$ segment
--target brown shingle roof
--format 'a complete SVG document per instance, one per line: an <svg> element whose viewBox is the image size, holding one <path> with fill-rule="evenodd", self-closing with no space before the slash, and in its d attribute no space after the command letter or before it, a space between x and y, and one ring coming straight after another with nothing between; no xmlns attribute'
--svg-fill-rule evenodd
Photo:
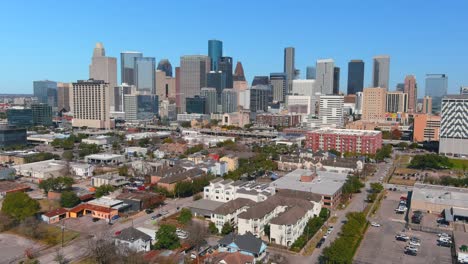
<svg viewBox="0 0 468 264"><path fill-rule="evenodd" d="M257 203L249 199L243 198L238 198L225 203L219 207L213 212L214 214L225 215L233 213L237 210L245 206L252 206Z"/></svg>
<svg viewBox="0 0 468 264"><path fill-rule="evenodd" d="M274 210L277 206L284 206L291 207L298 206L304 208L305 210L309 210L313 208L313 204L307 200L299 198L294 198L283 196L275 195L270 197L266 200L262 202L257 203L251 207L245 212L241 213L238 217L244 219L258 219L262 218L267 214Z"/></svg>
<svg viewBox="0 0 468 264"><path fill-rule="evenodd" d="M287 209L282 213L281 213L270 221L270 224L283 225L289 225L297 223L297 221L303 217L307 212L307 210L301 207L297 206L293 206L293 207Z"/></svg>
<svg viewBox="0 0 468 264"><path fill-rule="evenodd" d="M160 180L159 183L163 183L168 184L179 182L189 178L193 178L204 174L204 171L200 169L196 168L194 168L189 170L188 170L174 175L165 177Z"/></svg>
<svg viewBox="0 0 468 264"><path fill-rule="evenodd" d="M44 215L50 218L51 217L60 215L64 214L68 212L68 210L63 208L60 208L53 210L46 213L44 213Z"/></svg>

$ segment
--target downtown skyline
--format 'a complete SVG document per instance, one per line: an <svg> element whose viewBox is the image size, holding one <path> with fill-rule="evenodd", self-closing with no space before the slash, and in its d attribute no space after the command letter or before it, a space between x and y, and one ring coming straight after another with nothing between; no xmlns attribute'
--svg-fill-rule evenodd
<svg viewBox="0 0 468 264"><path fill-rule="evenodd" d="M80 4L58 4L53 8L56 12L74 9L83 16L82 26L64 19L66 14L56 13L61 23L49 21L32 21L47 4L30 3L34 7L18 16L18 3L1 4L3 10L10 10L0 21L4 25L2 31L10 37L0 44L0 55L8 62L0 65L3 81L0 87L0 93L32 93L32 81L47 79L56 81L69 82L87 78L93 48L96 42L102 42L106 48L106 55L118 59L117 64L120 68L120 53L129 50L139 51L147 56L156 58L156 65L161 59L168 58L173 67L180 66L180 57L186 55L208 55L208 39L218 39L223 41L223 56L233 57L233 64L242 61L248 83L257 75L267 75L283 70L283 49L290 46L295 48L295 68L301 70L300 78L305 79L307 66L315 66L316 60L332 58L341 70L340 91L347 93L347 82L348 62L353 59L362 59L365 64L364 87L372 87L372 57L385 54L391 56L389 91L395 90L396 83L403 83L406 75L414 74L419 87L418 94L419 99L424 95L425 74L438 73L447 74L449 78L448 93L458 93L458 88L468 83L465 70L468 66L467 52L463 45L468 34L463 34L466 30L452 18L463 9L464 2L446 6L427 3L418 7L420 11L441 9L444 18L433 22L430 15L421 15L416 18L405 17L408 11L402 8L398 15L399 21L386 22L393 14L383 7L397 7L404 2L372 4L368 3L364 11L369 12L369 19L349 22L345 25L340 25L344 20L352 18L352 9L361 9L363 4L340 3L349 10L336 10L337 16L341 14L340 20L331 22L324 29L316 26L306 27L310 19L302 8L287 7L284 12L297 12L294 20L298 27L286 27L269 15L250 26L244 19L253 12L249 7L262 5L279 13L281 9L269 6L264 2L257 3L242 2L246 11L245 16L232 16L232 21L227 21L224 26L235 30L222 30L219 25L203 25L202 21L194 20L191 29L183 28L181 19L195 19L196 15L189 12L192 2L177 6L180 12L175 12L167 2L157 8L168 7L169 12L157 12L160 17L152 20L145 17L135 20L104 22L111 16L105 13L96 21L84 21L98 11L92 9L87 13L80 13L85 7L87 2ZM156 5L143 1L127 8L131 10L143 8L156 8ZM103 30L91 29L91 23L109 23ZM333 9L333 5L320 3L316 7L326 12ZM123 9L123 3L108 7L111 14ZM16 13L18 18L14 24L9 23L9 13ZM225 4L235 14L239 7ZM208 1L201 1L200 7L210 6ZM314 21L325 15L315 13ZM383 9L377 14L371 12L379 7ZM165 17L168 22L158 25ZM303 1L304 6L314 6ZM122 80L118 69L118 81ZM105 5L101 2L96 9ZM375 19L380 16L384 21ZM411 6L416 3L404 3ZM25 41L32 38L36 41Z"/></svg>

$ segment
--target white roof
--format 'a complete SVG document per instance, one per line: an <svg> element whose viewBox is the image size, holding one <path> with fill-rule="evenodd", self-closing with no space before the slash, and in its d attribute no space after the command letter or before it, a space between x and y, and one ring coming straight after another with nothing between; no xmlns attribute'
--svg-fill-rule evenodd
<svg viewBox="0 0 468 264"><path fill-rule="evenodd" d="M416 183L413 188L412 201L422 201L429 202L440 205L445 205L448 207L453 207L468 208L468 189L444 186L426 184Z"/></svg>

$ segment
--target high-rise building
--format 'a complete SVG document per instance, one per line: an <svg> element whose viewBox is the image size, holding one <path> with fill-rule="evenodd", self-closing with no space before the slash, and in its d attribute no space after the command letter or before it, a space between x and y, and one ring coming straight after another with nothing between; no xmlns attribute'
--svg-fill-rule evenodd
<svg viewBox="0 0 468 264"><path fill-rule="evenodd" d="M317 92L321 92L320 93L325 95L329 95L333 94L334 72L334 60L332 59L325 59L321 60L318 60L316 65L317 73L316 84Z"/></svg>
<svg viewBox="0 0 468 264"><path fill-rule="evenodd" d="M319 120L317 125L324 127L344 127L343 106L344 97L340 95L320 95L319 112Z"/></svg>
<svg viewBox="0 0 468 264"><path fill-rule="evenodd" d="M425 85L425 96L429 96L432 97L433 108L432 109L434 113L439 113L441 110L441 106L442 98L447 95L448 83L448 76L445 74L426 74Z"/></svg>
<svg viewBox="0 0 468 264"><path fill-rule="evenodd" d="M157 95L149 94L138 94L134 95L124 95L124 103L127 103L127 97L131 100L128 100L131 105L124 105L126 116L125 114L125 119L129 121L137 121L135 120L144 121L150 121L157 117L159 113L159 100ZM127 119L127 109L131 109L131 117L129 114L129 119ZM132 105L135 104L136 102L136 106ZM132 118L136 117L136 119Z"/></svg>
<svg viewBox="0 0 468 264"><path fill-rule="evenodd" d="M361 60L351 60L348 64L348 73L347 90L347 94L356 94L357 92L361 92L363 91L364 83L364 62Z"/></svg>
<svg viewBox="0 0 468 264"><path fill-rule="evenodd" d="M408 98L409 98L407 93L397 92L387 92L386 99L386 111L392 113L404 113L408 112L408 107L409 103L408 102Z"/></svg>
<svg viewBox="0 0 468 264"><path fill-rule="evenodd" d="M289 94L296 95L314 96L316 92L318 92L316 88L316 80L312 79L305 80L301 80L297 79L299 80L293 80L293 84L291 93Z"/></svg>
<svg viewBox="0 0 468 264"><path fill-rule="evenodd" d="M429 96L424 96L423 99L422 113L431 114L432 112L432 98Z"/></svg>
<svg viewBox="0 0 468 264"><path fill-rule="evenodd" d="M312 105L311 96L299 95L288 95L287 98L287 103L288 101L287 108L289 113L307 115L311 114L312 109Z"/></svg>
<svg viewBox="0 0 468 264"><path fill-rule="evenodd" d="M10 126L23 127L27 128L32 126L34 125L33 120L33 118L32 109L28 108L8 108L6 114L7 114L8 124Z"/></svg>
<svg viewBox="0 0 468 264"><path fill-rule="evenodd" d="M287 77L285 73L271 73L270 75L270 79L269 81L272 88L273 96L273 101L276 102L285 102L286 98L287 90Z"/></svg>
<svg viewBox="0 0 468 264"><path fill-rule="evenodd" d="M186 112L189 114L194 113L205 114L206 106L206 99L205 97L201 97L197 95L193 97L187 97L186 100Z"/></svg>
<svg viewBox="0 0 468 264"><path fill-rule="evenodd" d="M57 107L58 111L60 111L64 110L68 112L71 108L70 107L70 91L72 88L72 84L70 83L65 83L59 82L57 85Z"/></svg>
<svg viewBox="0 0 468 264"><path fill-rule="evenodd" d="M404 92L405 84L403 83L398 83L396 86L396 91L399 91Z"/></svg>
<svg viewBox="0 0 468 264"><path fill-rule="evenodd" d="M125 95L135 94L136 92L136 87L133 85L128 85L124 83L116 87L114 87L114 111L119 112L123 112L125 103L124 101Z"/></svg>
<svg viewBox="0 0 468 264"><path fill-rule="evenodd" d="M382 55L378 56L373 57L373 87L378 87L385 88L387 91L389 87L389 83L390 61L390 57L387 55Z"/></svg>
<svg viewBox="0 0 468 264"><path fill-rule="evenodd" d="M159 114L164 123L169 121L176 120L177 116L177 113L175 101L172 97L171 99L163 99L160 104L159 110Z"/></svg>
<svg viewBox="0 0 468 264"><path fill-rule="evenodd" d="M464 157L468 156L468 126L466 117L468 116L468 95L449 95L442 98L441 116L440 139L439 150L439 154L449 156L460 157Z"/></svg>
<svg viewBox="0 0 468 264"><path fill-rule="evenodd" d="M39 103L40 104L33 104L31 105L33 122L35 126L51 126L52 124L52 108L51 106L47 104L43 104Z"/></svg>
<svg viewBox="0 0 468 264"><path fill-rule="evenodd" d="M244 71L242 64L239 60L236 65L233 77L233 88L239 92L248 89L248 84L245 78Z"/></svg>
<svg viewBox="0 0 468 264"><path fill-rule="evenodd" d="M335 94L335 95L339 94L339 90L340 74L340 68L338 67L334 67L333 82L333 94Z"/></svg>
<svg viewBox="0 0 468 264"><path fill-rule="evenodd" d="M53 107L57 106L57 83L53 81L45 80L41 81L33 81L33 88L34 96L38 98L38 102L41 103L49 104Z"/></svg>
<svg viewBox="0 0 468 264"><path fill-rule="evenodd" d="M134 79L135 75L134 70L135 72L135 58L140 58L144 55L140 52L130 51L126 51L121 53L121 83L124 83L130 85L135 85L135 81Z"/></svg>
<svg viewBox="0 0 468 264"><path fill-rule="evenodd" d="M73 102L73 109L74 117L72 121L72 127L85 127L101 129L108 129L112 128L111 120L109 115L110 111L110 101L111 101L109 84L102 80L80 80L72 84L72 93L71 97Z"/></svg>
<svg viewBox="0 0 468 264"><path fill-rule="evenodd" d="M363 97L363 92L357 92L356 94L355 111L356 114L361 115L362 113Z"/></svg>
<svg viewBox="0 0 468 264"><path fill-rule="evenodd" d="M217 93L217 104L221 104L221 95L222 91L226 88L226 75L225 73L220 71L216 72L214 71L210 71L207 75L207 87L214 88L216 89Z"/></svg>
<svg viewBox="0 0 468 264"><path fill-rule="evenodd" d="M180 71L180 67L176 67L175 70L175 89L176 91L175 96L176 110L176 114L179 113L181 113L182 108L181 99L182 101L181 94L181 86L180 82L181 80L180 75L181 77Z"/></svg>
<svg viewBox="0 0 468 264"><path fill-rule="evenodd" d="M108 57L105 55L105 51L104 47L102 43L98 42L95 46L91 63L89 66L89 78L96 80L103 80L104 82L109 84L109 87L113 87L117 86L117 58L113 57ZM113 90L109 92L113 95ZM113 102L111 102L111 107L113 107Z"/></svg>
<svg viewBox="0 0 468 264"><path fill-rule="evenodd" d="M269 85L269 77L267 76L254 76L254 80L253 78L251 86L264 85Z"/></svg>
<svg viewBox="0 0 468 264"><path fill-rule="evenodd" d="M206 114L217 113L218 103L218 96L216 88L206 87L205 87L201 89L201 96L205 98L206 98L206 108L205 112Z"/></svg>
<svg viewBox="0 0 468 264"><path fill-rule="evenodd" d="M235 90L231 89L224 89L222 93L221 98L222 112L224 113L228 113L237 112L237 106L238 98L237 93Z"/></svg>
<svg viewBox="0 0 468 264"><path fill-rule="evenodd" d="M223 45L222 41L218 40L209 40L208 43L208 55L210 58L210 65L211 65L209 70L216 71L218 71L218 62L221 57L222 57L223 53Z"/></svg>
<svg viewBox="0 0 468 264"><path fill-rule="evenodd" d="M27 143L27 132L25 128L21 128L12 126L0 125L0 148L11 146L15 146L24 145Z"/></svg>
<svg viewBox="0 0 468 264"><path fill-rule="evenodd" d="M156 95L158 95L159 99L162 100L166 98L173 97L175 96L175 78L169 76L168 77L166 72L160 70L156 70L155 75L155 79Z"/></svg>
<svg viewBox="0 0 468 264"><path fill-rule="evenodd" d="M440 116L428 114L416 114L412 117L414 118L413 131L413 141L417 142L432 141L439 141L441 118Z"/></svg>
<svg viewBox="0 0 468 264"><path fill-rule="evenodd" d="M316 77L316 68L313 66L308 66L306 69L306 79L314 79L315 81Z"/></svg>
<svg viewBox="0 0 468 264"><path fill-rule="evenodd" d="M249 89L250 93L250 103L249 105L251 112L255 112L262 111L267 112L268 108L269 99L271 96L271 88L267 85L255 85L257 86L253 86Z"/></svg>
<svg viewBox="0 0 468 264"><path fill-rule="evenodd" d="M135 85L138 91L144 91L150 93L156 93L155 84L155 58L151 57L139 57L135 59L134 74Z"/></svg>
<svg viewBox="0 0 468 264"><path fill-rule="evenodd" d="M200 55L189 55L187 56L182 56L180 63L180 91L178 92L180 97L180 108L182 113L184 113L186 109L186 102L185 98L192 97L200 95L200 91L202 87L206 87L206 73L208 73L210 68L210 59L208 56Z"/></svg>
<svg viewBox="0 0 468 264"><path fill-rule="evenodd" d="M416 106L417 108L417 85L415 76L411 75L409 75L405 77L405 82L404 91L408 96L408 112L411 113L416 113L417 111Z"/></svg>
<svg viewBox="0 0 468 264"><path fill-rule="evenodd" d="M287 92L289 93L292 89L292 81L295 77L296 73L295 64L295 48L293 47L288 47L284 49L284 73L286 74L287 84Z"/></svg>
<svg viewBox="0 0 468 264"><path fill-rule="evenodd" d="M463 94L468 94L468 86L461 86L460 89L460 94L465 95Z"/></svg>
<svg viewBox="0 0 468 264"><path fill-rule="evenodd" d="M380 122L385 119L386 107L386 88L376 87L378 88L364 88L363 91L362 115L362 120L365 121L376 122Z"/></svg>
<svg viewBox="0 0 468 264"><path fill-rule="evenodd" d="M232 61L232 57L220 57L218 61L218 70L224 73L225 75L225 87L228 88L233 88L233 71L232 66L233 68Z"/></svg>
<svg viewBox="0 0 468 264"><path fill-rule="evenodd" d="M168 59L162 59L158 64L157 69L164 72L166 77L172 77L172 66Z"/></svg>

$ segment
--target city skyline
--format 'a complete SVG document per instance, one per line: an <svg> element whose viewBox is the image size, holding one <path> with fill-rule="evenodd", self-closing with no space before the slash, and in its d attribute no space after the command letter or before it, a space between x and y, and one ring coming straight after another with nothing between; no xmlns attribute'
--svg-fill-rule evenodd
<svg viewBox="0 0 468 264"><path fill-rule="evenodd" d="M374 23L365 24L361 21L350 21L343 29L339 22L330 24L324 30L314 26L304 31L304 26L293 28L282 25L271 16L267 16L253 25L248 25L240 19L222 24L224 28L236 25L241 28L240 33L220 30L220 26L204 26L202 21L196 21L189 31L181 26L181 17L196 18L189 11L194 3L186 3L177 11L160 12L159 22L167 18L177 23L172 27L154 29L151 24L145 24L146 18L136 21L114 21L104 30L91 29L92 23L107 23L111 15L123 9L123 5L107 6L110 14L103 14L98 21L84 21L78 26L61 17L66 15L68 10L81 11L82 16L94 17L97 11L87 10L86 3L75 3L58 4L53 8L61 23L35 19L50 5L32 2L30 10L23 10L18 3L0 4L4 10L10 10L0 20L6 26L4 33L10 36L5 42L0 44L0 54L8 63L1 64L0 70L5 73L4 84L0 86L1 93L32 93L32 81L48 79L59 82L71 82L86 78L93 47L99 41L106 46L106 56L117 57L120 67L120 53L129 50L139 51L147 56L156 58L156 63L166 57L176 68L181 56L194 54L207 55L208 39L218 39L223 41L223 56L233 57L233 64L242 61L249 84L254 76L268 75L272 72L280 72L283 67L283 49L290 46L295 48L295 67L301 71L301 78L305 79L306 67L314 65L316 60L324 58L334 58L336 66L341 68L340 91L345 92L347 87L347 63L353 59L361 59L366 64L364 87L370 87L372 80L372 58L380 54L390 54L391 62L389 91L394 90L397 83L403 82L406 75L413 74L423 88L425 74L441 73L449 75L448 92L453 94L468 83L468 78L463 73L468 66L467 53L463 46L468 34L452 34L467 31L453 18L467 6L465 2L442 6L433 3L404 3L407 8L401 9L403 18L389 24L385 19L393 16L392 8L404 2L398 1L390 3L368 4L340 2L343 9L336 10L343 20L349 19L354 10L363 10ZM303 24L309 17L306 12L313 3L304 2L301 8L287 7L283 12L295 12L296 24ZM436 11L444 17L438 22L432 21L431 17L422 15L414 18L403 15L414 7L422 11ZM309 34L320 35L324 31L334 31L327 46L314 40ZM127 8L132 10L155 9L157 5L147 2L140 2ZM317 20L334 8L333 4L321 3L314 6L324 11L315 15ZM258 34L266 25L284 36L279 40L267 34ZM120 38L121 33L127 34L132 30L141 35L137 38ZM254 38L262 37L263 42L241 41L243 37ZM245 2L244 7L263 6L264 2L255 3ZM209 1L200 1L200 7L209 6ZM233 13L240 7L226 5ZM14 25L7 22L13 19L9 14L16 14ZM245 8L247 16L257 8ZM418 89L418 97L422 98L425 89ZM171 3L163 3L161 8L171 8ZM151 25L155 33L145 35ZM106 3L98 3L95 10L99 10ZM409 37L414 40L409 43L401 40ZM45 43L32 45L29 38L35 38L35 43ZM434 41L428 34L441 37ZM121 69L117 69L119 81ZM278 7L268 6L270 10Z"/></svg>

